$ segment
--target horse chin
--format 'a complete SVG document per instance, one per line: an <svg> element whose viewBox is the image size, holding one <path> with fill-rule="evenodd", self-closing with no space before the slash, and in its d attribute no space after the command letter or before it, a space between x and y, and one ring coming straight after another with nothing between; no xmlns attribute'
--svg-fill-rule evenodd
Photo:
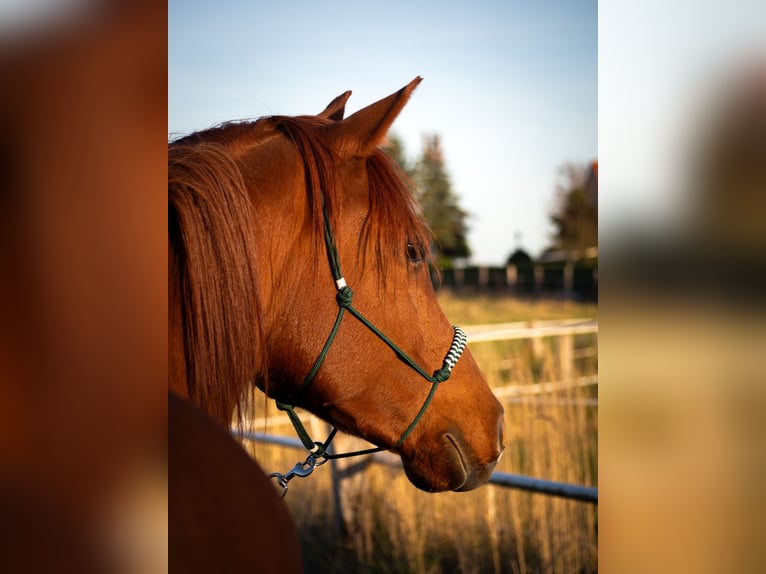
<svg viewBox="0 0 766 574"><path fill-rule="evenodd" d="M483 485L489 480L500 456L488 464L466 464L466 457L458 442L449 435L445 435L452 444L459 457L464 470L465 479L462 485L454 490L460 492L473 490Z"/></svg>
<svg viewBox="0 0 766 574"><path fill-rule="evenodd" d="M415 451L420 454L412 457L402 455L403 466L407 477L414 486L427 492L461 491L469 491L485 484L489 479L496 464L496 460L486 465L479 465L465 462L471 458L465 456L457 440L448 434L444 434L440 449L425 451L432 453L427 457L423 457L420 448Z"/></svg>

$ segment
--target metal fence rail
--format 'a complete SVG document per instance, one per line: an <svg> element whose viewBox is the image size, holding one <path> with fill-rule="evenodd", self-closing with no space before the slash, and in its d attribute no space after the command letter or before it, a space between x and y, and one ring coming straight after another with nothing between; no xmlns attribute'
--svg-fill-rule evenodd
<svg viewBox="0 0 766 574"><path fill-rule="evenodd" d="M510 487L570 499L597 504L598 502L598 489L594 487L589 487L558 482L515 474L500 472L494 472L490 479L489 483L501 486Z"/></svg>
<svg viewBox="0 0 766 574"><path fill-rule="evenodd" d="M503 472L494 472L488 482L497 486L513 488L596 504L598 503L598 488L570 484ZM259 432L249 432L232 429L235 435L247 440L261 442L294 449L306 450L299 439ZM397 457L386 453L378 453L370 457L374 463L390 466L401 466Z"/></svg>

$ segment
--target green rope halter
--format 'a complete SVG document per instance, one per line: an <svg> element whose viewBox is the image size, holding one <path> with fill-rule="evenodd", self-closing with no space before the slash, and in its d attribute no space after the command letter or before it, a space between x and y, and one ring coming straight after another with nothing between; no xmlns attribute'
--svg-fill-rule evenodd
<svg viewBox="0 0 766 574"><path fill-rule="evenodd" d="M414 419L404 431L396 443L396 447L400 446L407 438L422 418L431 402L439 385L450 377L451 372L465 349L467 338L464 332L457 326L453 326L454 333L452 342L440 368L430 375L352 305L353 292L344 279L337 250L323 196L320 191L324 222L324 239L331 270L337 288L336 299L338 310L334 324L314 364L291 399L293 403L304 393L322 365L335 339L346 311L350 313L379 338L403 361L418 373L432 385L429 393ZM311 453L310 458L336 459L378 452L386 449L378 447L340 454L332 454L328 452L329 446L337 431L334 427L327 439L323 442L314 441L308 433L296 412L294 404L277 401L277 407L286 413L303 445Z"/></svg>

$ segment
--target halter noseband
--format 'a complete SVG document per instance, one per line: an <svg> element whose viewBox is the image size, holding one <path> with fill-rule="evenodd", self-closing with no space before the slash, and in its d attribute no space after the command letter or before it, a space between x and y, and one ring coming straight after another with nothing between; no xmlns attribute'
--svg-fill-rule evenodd
<svg viewBox="0 0 766 574"><path fill-rule="evenodd" d="M398 447L404 442L424 415L434 396L439 384L449 379L452 371L466 347L467 337L460 327L453 325L454 334L452 342L440 368L435 371L431 375L391 340L352 305L353 292L344 279L337 250L323 196L320 191L324 222L324 239L330 266L337 290L336 299L338 310L335 322L327 339L315 362L296 393L291 398L291 403L295 402L307 388L323 363L335 339L346 311L350 313L388 346L398 357L430 383L432 387L422 406L413 420L404 431L394 446ZM300 462L286 474L272 473L271 477L277 478L285 496L288 481L295 476L306 476L312 472L315 467L329 460L379 452L385 450L383 446L339 454L327 452L330 444L338 430L334 428L324 442L313 441L296 413L294 404L276 401L278 409L286 412L298 436L305 447L310 453L305 462Z"/></svg>

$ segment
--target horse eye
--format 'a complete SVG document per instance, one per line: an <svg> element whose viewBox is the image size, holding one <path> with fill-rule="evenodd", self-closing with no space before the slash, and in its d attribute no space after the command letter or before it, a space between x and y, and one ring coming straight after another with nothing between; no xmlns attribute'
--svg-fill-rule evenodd
<svg viewBox="0 0 766 574"><path fill-rule="evenodd" d="M416 245L408 243L406 247L406 255L408 260L412 263L418 263L422 261L425 257L425 252L424 248L420 244Z"/></svg>

